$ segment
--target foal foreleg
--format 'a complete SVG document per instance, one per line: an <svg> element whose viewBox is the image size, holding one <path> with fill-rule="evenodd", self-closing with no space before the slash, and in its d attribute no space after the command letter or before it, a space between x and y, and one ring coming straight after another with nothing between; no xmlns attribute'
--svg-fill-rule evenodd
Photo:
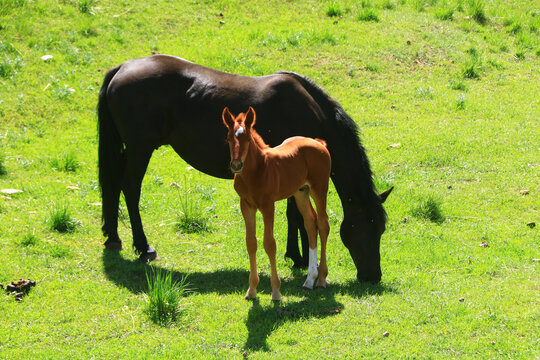
<svg viewBox="0 0 540 360"><path fill-rule="evenodd" d="M263 242L265 250L270 261L271 271L271 281L272 291L271 300L276 301L280 301L281 297L280 290L281 282L277 273L276 258L276 244L273 232L274 220L274 204L272 203L260 209L263 216L264 224L264 237Z"/></svg>
<svg viewBox="0 0 540 360"><path fill-rule="evenodd" d="M246 230L246 245L250 263L249 287L245 297L247 299L256 299L256 289L259 282L259 277L257 272L256 255L257 250L256 227L256 209L243 200L241 200L241 210L244 218Z"/></svg>

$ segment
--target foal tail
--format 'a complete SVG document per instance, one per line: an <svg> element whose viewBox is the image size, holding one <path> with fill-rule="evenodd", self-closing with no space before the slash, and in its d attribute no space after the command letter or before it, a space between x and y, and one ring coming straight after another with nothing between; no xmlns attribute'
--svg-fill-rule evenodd
<svg viewBox="0 0 540 360"><path fill-rule="evenodd" d="M102 228L104 236L113 235L108 232L116 230L108 226L116 228L116 225L111 223L117 221L118 211L118 205L121 183L125 160L124 159L124 150L122 141L113 121L109 108L107 98L107 89L113 77L119 71L119 66L108 71L105 76L104 81L99 94L98 107L98 136L99 140L98 151L98 163L99 183L101 191L102 201L102 220L103 226Z"/></svg>

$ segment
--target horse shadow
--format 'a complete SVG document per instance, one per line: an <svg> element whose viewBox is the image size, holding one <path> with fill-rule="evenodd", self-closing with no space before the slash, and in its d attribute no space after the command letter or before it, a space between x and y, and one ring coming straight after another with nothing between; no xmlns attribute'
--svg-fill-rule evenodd
<svg viewBox="0 0 540 360"><path fill-rule="evenodd" d="M301 298L298 302L286 300L281 303L272 303L268 305L262 305L259 299L251 300L252 304L246 320L248 335L243 348L246 352L255 351L270 351L267 339L273 331L287 323L312 318L322 318L338 315L344 309L344 305L336 300L336 295L346 295L356 298L360 298L367 295L378 295L395 291L390 285L382 284L359 283L355 280L351 280L343 284L331 283L324 289L316 289L309 291L302 289L302 285L305 279L305 275L302 271L294 270L292 279L282 279L281 289L286 298L290 296ZM238 269L227 268L211 272L183 272L166 269L171 273L173 280L179 281L188 275L189 288L193 291L202 294L209 293L228 294L242 292L247 288L249 271ZM150 266L137 260L130 260L123 258L120 252L104 249L102 256L104 271L109 281L136 294L149 292L146 275ZM260 278L259 290L267 294L271 294L270 283L270 277L264 274L259 274ZM162 268L154 263L152 267L156 269Z"/></svg>

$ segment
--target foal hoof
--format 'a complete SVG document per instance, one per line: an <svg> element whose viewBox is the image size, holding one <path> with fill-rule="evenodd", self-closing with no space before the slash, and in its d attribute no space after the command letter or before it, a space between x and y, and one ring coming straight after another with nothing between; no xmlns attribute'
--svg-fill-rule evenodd
<svg viewBox="0 0 540 360"><path fill-rule="evenodd" d="M119 251L123 250L122 242L118 240L107 240L104 244L104 245L106 249L111 250Z"/></svg>
<svg viewBox="0 0 540 360"><path fill-rule="evenodd" d="M143 252L139 257L139 259L141 262L146 263L150 262L154 260L159 260L156 250L151 247L149 247L147 251Z"/></svg>

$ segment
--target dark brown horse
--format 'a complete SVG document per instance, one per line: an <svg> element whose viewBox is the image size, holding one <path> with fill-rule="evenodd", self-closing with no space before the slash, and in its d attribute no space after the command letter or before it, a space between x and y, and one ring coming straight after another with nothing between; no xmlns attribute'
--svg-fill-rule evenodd
<svg viewBox="0 0 540 360"><path fill-rule="evenodd" d="M233 178L229 168L229 151L225 142L226 130L221 123L221 110L227 106L236 114L252 106L258 114L258 131L270 146L275 146L287 138L297 135L325 139L333 161L331 177L342 203L344 215L340 230L342 241L349 251L356 266L358 279L376 282L381 278L379 246L381 236L385 229L386 215L382 205L390 190L378 196L375 192L369 161L359 140L355 123L338 104L310 80L298 74L285 72L261 77L249 77L223 73L173 56L158 55L129 61L107 72L99 96L98 110L99 124L99 179L102 195L103 234L108 238L105 244L107 248L121 249L122 245L117 230L120 191L124 193L132 227L134 247L144 261L153 260L157 255L144 234L138 207L142 181L153 151L162 145L169 144L187 162L204 173L221 178ZM287 253L295 262L300 260L297 235L302 223L298 210L292 210L295 201L289 201L287 213L289 222Z"/></svg>
<svg viewBox="0 0 540 360"><path fill-rule="evenodd" d="M256 288L259 282L256 263L257 240L256 235L256 211L260 211L263 217L264 227L263 246L270 260L271 270L272 301L281 301L280 287L281 282L277 273L276 260L276 244L273 231L275 202L288 198L293 197L303 218L309 241L309 262L307 278L303 287L311 290L316 279L318 287L326 287L326 279L328 272L326 257L326 244L330 229L326 209L328 188L331 169L331 157L323 140L296 136L287 139L277 147L269 147L255 130L256 116L255 110L251 106L246 114L242 113L234 117L226 107L222 115L223 121L228 130L227 141L229 145L231 159L230 168L234 175L234 187L240 198L240 205L246 228L246 242L250 263L249 289L246 294L246 299L254 299L256 295ZM317 267L317 233L321 240L321 264ZM310 200L311 195L317 208L315 212Z"/></svg>

